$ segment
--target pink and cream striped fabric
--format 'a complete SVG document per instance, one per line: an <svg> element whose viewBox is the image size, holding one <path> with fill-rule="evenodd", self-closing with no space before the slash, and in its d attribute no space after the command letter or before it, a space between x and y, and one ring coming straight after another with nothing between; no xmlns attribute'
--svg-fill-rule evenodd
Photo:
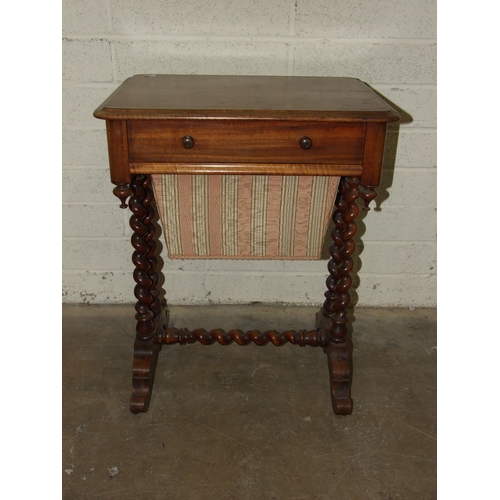
<svg viewBox="0 0 500 500"><path fill-rule="evenodd" d="M340 178L328 176L205 175L162 175L152 175L156 200L163 226L169 257L188 259L200 258L209 259L295 259L312 260L321 258L321 253L333 207Z"/></svg>

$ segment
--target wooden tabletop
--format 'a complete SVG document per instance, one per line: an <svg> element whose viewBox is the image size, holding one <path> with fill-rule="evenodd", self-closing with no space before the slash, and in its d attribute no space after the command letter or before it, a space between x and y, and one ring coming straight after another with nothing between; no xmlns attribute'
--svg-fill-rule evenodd
<svg viewBox="0 0 500 500"><path fill-rule="evenodd" d="M93 114L97 118L112 120L135 119L210 118L311 120L340 121L390 122L399 120L399 114L367 85L359 80L351 78L258 76L156 75L135 75L124 82Z"/></svg>

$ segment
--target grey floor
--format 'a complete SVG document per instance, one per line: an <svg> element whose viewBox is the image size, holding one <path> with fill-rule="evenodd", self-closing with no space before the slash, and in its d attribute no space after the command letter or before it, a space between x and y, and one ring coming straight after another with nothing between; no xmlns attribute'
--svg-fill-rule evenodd
<svg viewBox="0 0 500 500"><path fill-rule="evenodd" d="M257 499L436 499L436 311L432 309L379 309L357 308L353 311L354 374L352 388L355 409L350 417L335 416L331 409L326 357L320 348L287 346L278 347L195 345L165 347L160 354L151 406L146 414L132 415L128 409L135 310L132 306L63 306L63 423L62 478L64 499ZM316 309L310 307L242 306L171 307L171 325L190 327L313 329Z"/></svg>

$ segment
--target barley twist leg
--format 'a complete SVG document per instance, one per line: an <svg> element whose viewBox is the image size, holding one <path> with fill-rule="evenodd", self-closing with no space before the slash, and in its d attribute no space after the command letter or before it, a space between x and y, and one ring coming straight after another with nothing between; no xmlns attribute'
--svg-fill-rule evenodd
<svg viewBox="0 0 500 500"><path fill-rule="evenodd" d="M332 405L335 414L346 415L352 413L352 400L350 396L351 374L351 347L347 335L347 308L350 302L349 290L352 284L350 273L353 267L352 255L355 249L355 244L353 238L357 230L355 220L359 212L359 208L356 202L359 195L359 179L355 177L344 177L342 182L337 203L337 208L333 216L334 228L331 234L333 243L330 249L331 258L328 264L329 275L326 284L328 289L325 295L326 299L322 308L323 324L329 324L326 328L328 332L328 344L324 349L327 355L330 378Z"/></svg>
<svg viewBox="0 0 500 500"><path fill-rule="evenodd" d="M137 300L136 305L136 337L134 345L133 371L132 382L132 396L130 402L130 409L133 413L146 412L150 401L158 355L161 346L155 342L155 338L157 327L155 320L160 314L161 306L157 289L158 277L156 272L157 260L155 255L156 249L156 244L154 240L155 229L152 223L154 216L154 211L151 205L154 196L150 187L151 179L149 175L135 175L132 180L131 186L133 194L129 201L131 212L130 225L134 232L131 239L132 244L135 250L132 257L135 268L133 276L136 283L134 293Z"/></svg>

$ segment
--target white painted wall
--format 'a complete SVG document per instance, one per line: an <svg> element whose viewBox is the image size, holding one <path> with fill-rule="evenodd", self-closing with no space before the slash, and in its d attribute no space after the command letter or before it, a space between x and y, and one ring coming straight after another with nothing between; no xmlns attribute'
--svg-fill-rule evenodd
<svg viewBox="0 0 500 500"><path fill-rule="evenodd" d="M93 118L92 112L125 78L140 73L174 73L344 76L360 78L386 97L404 115L401 125L391 126L378 202L380 210L373 210L360 219L361 240L353 298L359 306L436 306L436 0L188 0L63 0L63 302L113 303L134 301L128 210L120 210L109 180L104 122ZM280 261L171 261L163 250L165 289L170 303L196 304L209 303L283 302L309 305L322 303L327 261L298 262Z"/></svg>

